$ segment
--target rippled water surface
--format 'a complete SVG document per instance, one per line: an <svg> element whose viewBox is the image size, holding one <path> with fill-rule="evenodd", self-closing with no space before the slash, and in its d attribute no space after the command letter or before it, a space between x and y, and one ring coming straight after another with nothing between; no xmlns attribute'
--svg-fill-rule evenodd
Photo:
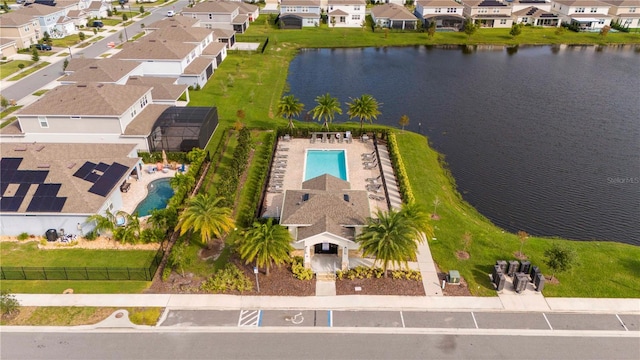
<svg viewBox="0 0 640 360"><path fill-rule="evenodd" d="M521 48L511 55L501 48L464 52L459 49L409 47L405 48L326 49L302 51L290 65L288 81L294 94L311 110L316 96L328 92L343 102L369 92L383 104L378 122L396 126L403 113L410 117L409 129L427 135L435 148L444 154L464 198L499 226L512 231L523 230L532 234L580 239L612 240L640 245L640 53L629 48L598 51L593 47L571 47L559 50L548 47Z"/></svg>

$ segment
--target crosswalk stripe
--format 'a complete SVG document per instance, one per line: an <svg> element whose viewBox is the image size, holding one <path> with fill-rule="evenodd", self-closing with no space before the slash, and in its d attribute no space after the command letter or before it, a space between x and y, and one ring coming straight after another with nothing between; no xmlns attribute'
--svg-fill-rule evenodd
<svg viewBox="0 0 640 360"><path fill-rule="evenodd" d="M259 325L259 321L261 317L261 310L241 310L238 322L238 326L241 327L249 326L258 327Z"/></svg>

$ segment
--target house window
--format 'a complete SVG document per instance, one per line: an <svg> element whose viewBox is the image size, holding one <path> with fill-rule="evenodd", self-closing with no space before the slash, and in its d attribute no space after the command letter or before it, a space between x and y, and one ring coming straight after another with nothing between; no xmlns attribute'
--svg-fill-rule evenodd
<svg viewBox="0 0 640 360"><path fill-rule="evenodd" d="M140 107L143 108L146 106L148 102L146 94L144 97L140 99Z"/></svg>
<svg viewBox="0 0 640 360"><path fill-rule="evenodd" d="M598 24L602 24L601 25L605 23L605 19L599 19L598 22Z"/></svg>
<svg viewBox="0 0 640 360"><path fill-rule="evenodd" d="M106 209L107 210L110 212L112 212L114 208L113 204L110 200L107 204Z"/></svg>
<svg viewBox="0 0 640 360"><path fill-rule="evenodd" d="M302 7L302 13L307 13L309 12L309 8L307 7Z"/></svg>
<svg viewBox="0 0 640 360"><path fill-rule="evenodd" d="M626 19L624 23L625 26L630 26L632 22L632 20L630 19Z"/></svg>
<svg viewBox="0 0 640 360"><path fill-rule="evenodd" d="M344 16L340 16L339 21L341 23L345 23L346 19Z"/></svg>
<svg viewBox="0 0 640 360"><path fill-rule="evenodd" d="M597 12L597 8L591 8L590 11L592 13L596 13Z"/></svg>
<svg viewBox="0 0 640 360"><path fill-rule="evenodd" d="M206 25L205 23L205 28L208 29L212 29L212 24L208 23Z"/></svg>
<svg viewBox="0 0 640 360"><path fill-rule="evenodd" d="M493 13L499 13L500 11L500 9L493 9Z"/></svg>
<svg viewBox="0 0 640 360"><path fill-rule="evenodd" d="M24 30L25 32L29 32L30 29L28 25L26 26L25 26Z"/></svg>
<svg viewBox="0 0 640 360"><path fill-rule="evenodd" d="M507 20L505 19L501 19L500 22L501 25L505 25L507 22Z"/></svg>
<svg viewBox="0 0 640 360"><path fill-rule="evenodd" d="M352 15L352 20L360 20L361 16L360 18L360 15Z"/></svg>
<svg viewBox="0 0 640 360"><path fill-rule="evenodd" d="M295 12L295 8L293 7L287 7L286 10L286 12L290 13L294 13Z"/></svg>
<svg viewBox="0 0 640 360"><path fill-rule="evenodd" d="M213 14L208 14L209 19L211 20L213 16L211 15Z"/></svg>
<svg viewBox="0 0 640 360"><path fill-rule="evenodd" d="M585 8L583 7L579 7L577 8L576 9L576 13L583 13L585 12Z"/></svg>
<svg viewBox="0 0 640 360"><path fill-rule="evenodd" d="M49 128L48 121L46 117L44 116L38 116L38 120L41 128Z"/></svg>
<svg viewBox="0 0 640 360"><path fill-rule="evenodd" d="M636 12L636 8L635 7L631 7L629 10L630 13L635 13Z"/></svg>
<svg viewBox="0 0 640 360"><path fill-rule="evenodd" d="M130 114L132 118L136 116L137 112L135 105L133 108L132 106L131 112Z"/></svg>
<svg viewBox="0 0 640 360"><path fill-rule="evenodd" d="M525 23L529 22L528 21L528 19L529 18L526 17L522 18L522 22Z"/></svg>
<svg viewBox="0 0 640 360"><path fill-rule="evenodd" d="M447 13L456 13L456 10L458 9L454 8L447 8Z"/></svg>
<svg viewBox="0 0 640 360"><path fill-rule="evenodd" d="M435 13L441 13L441 8L435 8Z"/></svg>
<svg viewBox="0 0 640 360"><path fill-rule="evenodd" d="M360 11L360 6L354 6L354 11Z"/></svg>

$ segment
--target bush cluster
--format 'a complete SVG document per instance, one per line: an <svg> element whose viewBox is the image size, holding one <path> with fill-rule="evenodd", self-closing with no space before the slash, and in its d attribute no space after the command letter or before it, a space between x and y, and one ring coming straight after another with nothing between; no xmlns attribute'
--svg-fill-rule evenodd
<svg viewBox="0 0 640 360"><path fill-rule="evenodd" d="M207 154L205 150L195 148L187 154L186 158L189 165L186 175L197 179L199 173L206 158ZM192 189L192 187L188 188L184 187L180 187L174 190L174 194L168 202L168 206L177 209L183 202L189 193Z"/></svg>
<svg viewBox="0 0 640 360"><path fill-rule="evenodd" d="M360 266L344 271L338 270L336 274L337 280L342 280L347 279L351 280L360 279L369 279L374 278L378 279L384 277L384 269L376 267L374 268L362 266ZM404 279L414 281L422 281L421 273L416 270L391 270L391 277L394 279Z"/></svg>
<svg viewBox="0 0 640 360"><path fill-rule="evenodd" d="M237 267L232 264L227 264L225 268L217 271L203 283L200 287L202 291L213 293L218 293L236 290L240 292L249 291L253 289L253 284L249 278Z"/></svg>
<svg viewBox="0 0 640 360"><path fill-rule="evenodd" d="M396 138L395 133L389 133L387 136L389 153L391 158L395 173L398 183L400 192L401 192L404 203L411 203L415 201L415 199L404 164L399 151Z"/></svg>
<svg viewBox="0 0 640 360"><path fill-rule="evenodd" d="M226 200L220 205L225 206L233 206L234 200L240 177L246 168L252 144L251 143L251 134L249 129L243 127L238 134L238 143L234 151L232 162L229 167L224 170L221 175L217 190L217 196L223 197Z"/></svg>
<svg viewBox="0 0 640 360"><path fill-rule="evenodd" d="M292 264L292 271L294 277L300 280L313 280L313 270L309 268L305 268L303 264L303 257L294 257Z"/></svg>
<svg viewBox="0 0 640 360"><path fill-rule="evenodd" d="M2 316L9 316L19 311L20 304L13 294L10 294L8 290L2 290L0 293L0 312Z"/></svg>

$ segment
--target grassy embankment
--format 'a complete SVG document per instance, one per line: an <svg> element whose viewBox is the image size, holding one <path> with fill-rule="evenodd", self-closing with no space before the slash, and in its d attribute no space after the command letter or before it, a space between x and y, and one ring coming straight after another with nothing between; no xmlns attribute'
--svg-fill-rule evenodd
<svg viewBox="0 0 640 360"><path fill-rule="evenodd" d="M595 44L640 43L640 34L610 34L605 39L594 33L575 33L567 31L557 36L554 29L539 29L525 28L522 35L514 39L508 34L509 29L483 29L469 39L463 33L439 33L431 40L423 33L372 32L368 29L332 29L325 27L292 31L275 30L264 25L252 25L246 35L238 36L239 40L269 38L270 42L264 54L232 52L202 90L191 93L191 106L217 105L222 126L228 126L235 122L237 109L243 109L246 114L245 124L256 127L269 128L286 125L285 121L274 116L278 99L287 89L286 81L288 64L300 48L317 47L406 46L408 45L481 44L509 45L522 44ZM442 218L434 223L437 240L429 242L434 258L442 270L458 269L467 281L474 295L490 296L494 294L487 275L496 259L512 259L520 244L516 236L495 226L461 198L455 188L455 182L446 170L446 165L439 162L437 153L429 148L425 137L408 132L399 134L400 148L405 164L421 164L407 169L417 201L430 208L436 195L443 201L437 209ZM561 241L577 251L579 262L572 271L558 275L560 285L547 285L543 293L548 296L602 297L633 297L640 293L640 248L611 242L585 242L531 237L524 246L524 253L548 275L550 270L543 264L543 252L554 241ZM461 240L465 231L472 233L473 243L469 250L470 260L458 260L455 253L462 248ZM308 110L314 104L305 104Z"/></svg>
<svg viewBox="0 0 640 360"><path fill-rule="evenodd" d="M18 315L9 320L4 320L0 321L0 325L21 326L67 326L90 325L98 323L121 308L103 307L21 307ZM152 326L156 324L162 313L163 308L126 308L129 314L129 320L135 324Z"/></svg>

